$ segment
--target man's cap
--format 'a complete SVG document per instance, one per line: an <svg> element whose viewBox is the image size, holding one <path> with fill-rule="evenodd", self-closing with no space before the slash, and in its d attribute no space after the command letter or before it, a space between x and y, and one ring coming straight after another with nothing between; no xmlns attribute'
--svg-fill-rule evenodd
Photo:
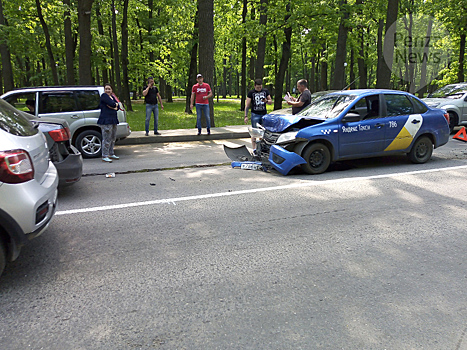
<svg viewBox="0 0 467 350"><path fill-rule="evenodd" d="M154 79L152 76L149 76L147 79L147 80Z"/></svg>
<svg viewBox="0 0 467 350"><path fill-rule="evenodd" d="M197 78L203 77L202 74L197 74L197 75L196 79Z"/></svg>

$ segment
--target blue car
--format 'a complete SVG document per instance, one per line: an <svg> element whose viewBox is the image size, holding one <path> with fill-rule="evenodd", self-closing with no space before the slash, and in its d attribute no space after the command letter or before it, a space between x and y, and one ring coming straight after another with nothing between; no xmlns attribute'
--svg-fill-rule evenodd
<svg viewBox="0 0 467 350"><path fill-rule="evenodd" d="M268 159L271 165L283 175L288 174L291 169L300 165L307 174L319 174L325 172L331 163L336 161L405 153L413 163L425 163L430 159L434 148L444 145L448 142L450 132L449 125L449 115L443 110L431 108L416 97L406 92L389 90L349 90L331 93L320 98L296 115L273 114L264 116L261 130L253 130L256 135L263 134L256 151L264 159Z"/></svg>

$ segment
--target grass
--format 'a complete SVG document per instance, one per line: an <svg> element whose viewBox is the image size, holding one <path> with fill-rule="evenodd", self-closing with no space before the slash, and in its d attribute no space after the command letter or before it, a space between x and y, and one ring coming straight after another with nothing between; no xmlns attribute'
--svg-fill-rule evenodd
<svg viewBox="0 0 467 350"><path fill-rule="evenodd" d="M159 119L158 126L159 130L184 129L196 128L196 111L193 107L193 114L185 114L185 100L176 98L173 103L163 102L164 110L159 107ZM240 111L240 100L229 100L214 101L214 110L215 126L218 127L233 125L240 125L244 124L243 118L244 112ZM143 100L132 101L133 112L127 112L127 119L132 131L145 131L145 105ZM153 115L150 124L150 130L153 130Z"/></svg>
<svg viewBox="0 0 467 350"><path fill-rule="evenodd" d="M159 130L186 129L196 128L196 111L193 107L193 114L185 114L185 100L182 96L181 98L174 98L174 102L170 103L163 101L164 111L159 107L159 121L158 126ZM244 112L240 110L240 99L220 99L218 103L214 98L214 114L215 126L219 127L235 125L244 125ZM144 100L132 100L132 105L133 111L127 113L127 119L132 131L145 131L145 107ZM153 130L153 116L151 117L150 130ZM272 111L272 106L268 106L268 111Z"/></svg>

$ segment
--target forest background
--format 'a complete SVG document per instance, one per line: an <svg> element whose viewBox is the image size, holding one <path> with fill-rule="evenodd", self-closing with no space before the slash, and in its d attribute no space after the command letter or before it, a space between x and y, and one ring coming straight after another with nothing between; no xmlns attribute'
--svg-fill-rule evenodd
<svg viewBox="0 0 467 350"><path fill-rule="evenodd" d="M422 96L436 87L465 80L465 49L467 26L467 2L455 0L244 0L157 0L0 0L0 46L1 62L0 91L5 92L19 87L57 85L99 85L110 81L130 112L133 108L131 100L141 96L147 77L154 76L159 85L161 96L171 103L173 95L186 96L185 112L189 113L188 100L197 73L201 72L217 96L240 98L240 110L244 110L247 90L252 89L254 78L262 78L274 98L274 109L281 108L284 91L293 91L297 79L308 79L310 91L350 88L389 88L409 91ZM442 50L449 51L449 59L437 65L407 65L395 73L384 61L386 33L392 24L403 19L409 36L414 21L422 14L429 16L446 28L450 40L438 44ZM415 90L414 77L430 82L426 87Z"/></svg>

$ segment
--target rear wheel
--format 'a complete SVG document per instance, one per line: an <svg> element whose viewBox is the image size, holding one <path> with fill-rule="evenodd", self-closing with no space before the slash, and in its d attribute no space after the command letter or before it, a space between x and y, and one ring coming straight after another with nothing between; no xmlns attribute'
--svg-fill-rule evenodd
<svg viewBox="0 0 467 350"><path fill-rule="evenodd" d="M1 276L4 270L6 263L6 249L4 241L0 238L0 276Z"/></svg>
<svg viewBox="0 0 467 350"><path fill-rule="evenodd" d="M430 138L426 136L423 136L416 140L411 150L408 154L410 161L417 164L421 164L427 162L431 157L433 150L433 144Z"/></svg>
<svg viewBox="0 0 467 350"><path fill-rule="evenodd" d="M457 126L459 121L458 118L457 114L453 112L448 112L449 116L449 124L450 132L453 133L455 127Z"/></svg>
<svg viewBox="0 0 467 350"><path fill-rule="evenodd" d="M319 143L315 143L308 146L304 151L302 156L307 163L301 165L302 168L306 173L314 175L315 174L321 174L327 170L331 162L331 155L329 150L327 146L323 144Z"/></svg>
<svg viewBox="0 0 467 350"><path fill-rule="evenodd" d="M102 148L102 134L94 130L86 130L81 132L76 139L76 147L81 153L84 158L96 158L101 156Z"/></svg>

